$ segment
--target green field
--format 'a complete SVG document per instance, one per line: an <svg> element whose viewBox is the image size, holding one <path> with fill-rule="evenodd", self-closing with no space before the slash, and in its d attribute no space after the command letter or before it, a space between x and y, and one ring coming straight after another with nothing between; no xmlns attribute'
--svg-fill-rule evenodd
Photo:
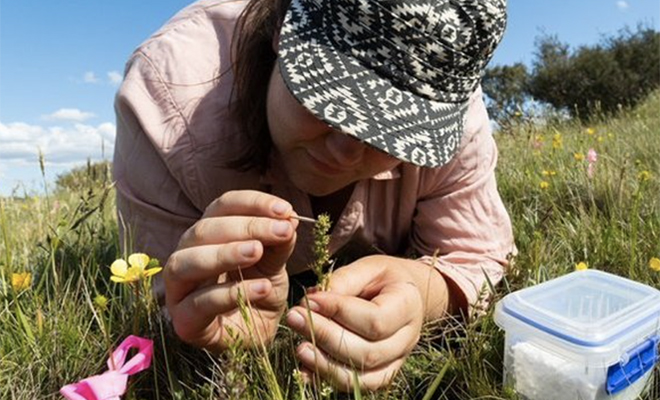
<svg viewBox="0 0 660 400"><path fill-rule="evenodd" d="M235 348L219 359L178 342L161 316L142 291L137 295L129 287L111 282L109 265L121 255L115 218L114 191L106 166L78 170L58 187L38 196L29 195L0 199L0 399L25 400L59 398L59 387L105 370L108 350L131 333L155 340L154 361L151 368L131 378L127 399L332 399L336 398L377 399L516 399L515 394L502 386L503 334L492 321L492 309L483 317L467 324L445 321L426 325L421 341L393 385L383 392L339 394L324 386L305 386L296 379L293 351L299 339L283 325L269 354ZM498 178L500 192L512 217L518 250L504 282L496 288L496 297L573 271L581 261L589 267L621 275L660 288L660 272L650 268L651 259L660 257L660 92L655 92L643 105L614 117L602 118L590 122L562 121L540 125L523 120L496 137L500 151ZM587 155L590 148L599 156L589 177ZM645 399L660 399L660 383L651 387ZM26 286L16 281L17 273L31 273ZM109 300L105 305L94 299L101 295Z"/></svg>

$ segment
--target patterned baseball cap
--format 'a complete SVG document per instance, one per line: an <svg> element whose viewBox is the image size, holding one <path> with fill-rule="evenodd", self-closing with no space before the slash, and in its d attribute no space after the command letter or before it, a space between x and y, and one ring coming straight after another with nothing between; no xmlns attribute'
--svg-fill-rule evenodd
<svg viewBox="0 0 660 400"><path fill-rule="evenodd" d="M289 90L298 101L316 116L333 127L399 159L420 166L441 167L452 158L460 143L469 98L479 84L483 70L501 39L506 25L506 0L292 0L281 29L278 55L280 71Z"/></svg>

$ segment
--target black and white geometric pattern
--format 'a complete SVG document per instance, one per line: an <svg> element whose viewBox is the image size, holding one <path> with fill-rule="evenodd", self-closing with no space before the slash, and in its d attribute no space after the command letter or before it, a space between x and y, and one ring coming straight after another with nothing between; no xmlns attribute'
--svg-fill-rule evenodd
<svg viewBox="0 0 660 400"><path fill-rule="evenodd" d="M484 70L503 34L506 23L506 0L292 0L280 34L279 53L280 71L290 91L307 109L332 126L398 158L419 166L437 167L449 162L460 142L468 98L478 85Z"/></svg>

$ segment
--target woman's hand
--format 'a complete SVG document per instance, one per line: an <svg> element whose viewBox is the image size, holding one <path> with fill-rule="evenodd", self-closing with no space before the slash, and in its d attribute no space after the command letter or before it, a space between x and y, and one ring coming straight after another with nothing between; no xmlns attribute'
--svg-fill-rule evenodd
<svg viewBox="0 0 660 400"><path fill-rule="evenodd" d="M306 337L307 341L298 346L297 355L306 374L315 373L341 390L352 391L355 370L361 389L375 390L388 384L400 368L418 341L425 316L441 314L447 310L448 298L447 288L441 275L431 267L412 260L383 256L369 256L361 259L334 272L331 277L329 292L315 291L289 312L287 322L294 330ZM428 297L429 287L433 289L432 297Z"/></svg>
<svg viewBox="0 0 660 400"><path fill-rule="evenodd" d="M255 191L233 191L223 195L209 205L201 219L182 235L177 250L170 256L164 270L166 302L177 335L188 343L214 351L222 351L235 340L239 340L245 345L255 345L262 341L269 342L275 335L279 321L285 309L289 283L285 265L294 248L298 221L289 219L294 211L289 203L272 195ZM249 309L249 324L244 320L238 307L239 291Z"/></svg>

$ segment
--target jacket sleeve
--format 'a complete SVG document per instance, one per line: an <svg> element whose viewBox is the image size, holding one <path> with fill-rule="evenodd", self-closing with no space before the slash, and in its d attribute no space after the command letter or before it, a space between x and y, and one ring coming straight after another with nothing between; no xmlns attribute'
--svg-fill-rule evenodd
<svg viewBox="0 0 660 400"><path fill-rule="evenodd" d="M117 128L113 166L113 174L116 185L116 196L121 245L125 251L146 253L164 263L177 246L180 237L201 215L185 193L173 172L181 164L164 143L168 140L162 139L164 135L174 136L173 130L180 129L166 121L171 121L169 105L165 104L167 97L160 91L165 90L151 74L148 63L136 54L129 64L125 78L116 96L115 105Z"/></svg>
<svg viewBox="0 0 660 400"><path fill-rule="evenodd" d="M488 304L489 284L495 285L501 280L510 255L516 253L510 219L498 192L495 174L497 159L497 150L483 102L480 97L470 107L467 116L464 139L458 152L449 164L426 175L424 186L428 189L418 202L412 235L413 252L424 255L419 260L436 267L456 290L459 298L455 298L462 310L472 312L481 310Z"/></svg>

